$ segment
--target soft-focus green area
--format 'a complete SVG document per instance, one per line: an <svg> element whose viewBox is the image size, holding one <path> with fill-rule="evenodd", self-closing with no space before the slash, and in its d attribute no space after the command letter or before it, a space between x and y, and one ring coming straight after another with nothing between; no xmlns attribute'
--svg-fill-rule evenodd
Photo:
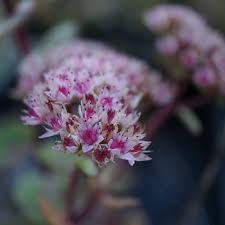
<svg viewBox="0 0 225 225"><path fill-rule="evenodd" d="M84 157L53 151L52 146L53 144L51 140L50 143L38 143L32 146L31 152L33 156L40 164L40 168L31 168L15 178L12 187L12 197L16 205L21 211L23 215L28 221L32 221L32 224L47 224L40 210L40 203L41 199L47 197L51 204L55 206L59 210L63 210L63 198L71 171L76 167L81 169L87 176L96 176L98 172L97 168L91 159ZM3 169L12 165L11 160L15 165L15 159L19 163L24 161L25 153L24 148L29 150L31 147L30 143L34 135L34 130L30 127L22 125L20 121L12 117L10 123L2 120L0 131L0 168ZM43 165L47 170L43 171L40 169Z"/></svg>
<svg viewBox="0 0 225 225"><path fill-rule="evenodd" d="M5 117L1 119L0 124L1 122L0 133L0 168L2 168L7 167L10 162L14 160L12 159L17 156L19 153L14 151L18 150L17 151L19 150L19 146L21 146L30 141L32 138L34 131L31 127L26 126L22 125L21 120L20 122L19 118L15 118L15 116L11 116L9 117Z"/></svg>
<svg viewBox="0 0 225 225"><path fill-rule="evenodd" d="M45 163L45 164L49 166L50 169L58 174L66 176L67 175L73 170L74 166L78 167L79 168L88 176L96 176L98 171L97 172L97 167L91 159L84 156L79 156L71 154L66 154L62 152L58 152L51 149L51 145L47 144L48 145L42 145L39 150L38 148L37 155L38 159Z"/></svg>
<svg viewBox="0 0 225 225"><path fill-rule="evenodd" d="M41 214L39 204L38 206L41 197L45 191L44 187L46 184L47 179L44 179L46 178L40 176L37 172L32 172L32 171L27 174L21 177L17 178L17 179L14 186L13 193L14 199L19 208L21 209L24 216L28 219L34 222L34 224L47 224L45 220ZM57 187L54 187L53 191L55 191Z"/></svg>

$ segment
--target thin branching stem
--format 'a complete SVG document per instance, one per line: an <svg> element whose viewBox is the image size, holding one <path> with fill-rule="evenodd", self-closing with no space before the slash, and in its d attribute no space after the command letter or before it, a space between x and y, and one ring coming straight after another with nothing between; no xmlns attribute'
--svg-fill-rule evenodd
<svg viewBox="0 0 225 225"><path fill-rule="evenodd" d="M100 190L98 189L92 193L91 194L85 206L80 213L80 214L77 215L75 220L76 224L77 224L81 223L84 219L88 217L88 214L90 217L90 215L95 208L99 201L100 194Z"/></svg>
<svg viewBox="0 0 225 225"><path fill-rule="evenodd" d="M14 6L13 1L9 0L3 0L3 3L9 18L4 21L0 24L0 38L12 32L14 33L15 39L17 44L21 51L24 55L28 53L30 50L30 44L28 36L25 28L23 25L25 21L29 18L33 11L34 10L35 2L34 0L29 0L31 1L24 0L17 4L19 5Z"/></svg>
<svg viewBox="0 0 225 225"><path fill-rule="evenodd" d="M82 174L82 171L78 168L74 168L74 170L72 172L71 176L70 176L67 190L65 194L65 211L66 217L70 218L71 214L72 215L74 203L74 199L76 198L76 193L78 186L79 179Z"/></svg>
<svg viewBox="0 0 225 225"><path fill-rule="evenodd" d="M207 95L196 95L184 100L180 99L179 94L178 99L171 103L166 106L162 107L155 111L147 121L146 124L146 129L147 137L154 139L154 138L158 133L160 129L175 113L179 108L184 106L192 108L198 107L209 103L212 99L212 97Z"/></svg>

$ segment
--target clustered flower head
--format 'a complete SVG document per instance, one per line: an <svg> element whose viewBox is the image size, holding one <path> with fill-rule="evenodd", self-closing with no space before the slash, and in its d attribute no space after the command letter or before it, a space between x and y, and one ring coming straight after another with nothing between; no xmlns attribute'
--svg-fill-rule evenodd
<svg viewBox="0 0 225 225"><path fill-rule="evenodd" d="M129 59L124 55L117 54L112 50L101 44L96 42L78 40L73 42L50 49L43 53L35 52L27 56L23 61L19 69L21 77L17 88L15 92L17 97L24 97L29 91L33 89L37 82L45 80L44 77L47 71L57 68L64 63L77 65L69 58L76 57L81 58L82 62L86 60L87 66L88 64L88 58L82 61L82 56L95 56L95 62L91 58L90 63L98 63L102 60L101 66L113 66L108 63L109 60L114 60L114 65L118 73L123 73L123 70L131 70L129 75L129 79L132 80L132 73L138 72L143 69L143 74L145 65L134 59ZM142 82L138 77L136 82ZM108 60L105 62L106 58Z"/></svg>
<svg viewBox="0 0 225 225"><path fill-rule="evenodd" d="M82 68L82 63L93 68L94 63L97 70L101 67L108 71L108 74L114 73L119 81L117 85L119 85L124 82L128 84L130 91L138 93L139 98L146 94L153 105L164 105L170 103L175 98L176 90L176 86L167 80L166 80L158 73L151 69L143 62L134 58L129 57L114 50L100 43L86 40L78 40L50 49L44 52L35 52L30 54L24 59L19 68L20 78L16 89L14 92L15 98L23 98L36 86L38 82L44 82L52 76L46 75L51 70L61 68L64 63L64 68L73 66L77 67L79 63Z"/></svg>
<svg viewBox="0 0 225 225"><path fill-rule="evenodd" d="M67 59L71 56L88 54L95 51L99 51L104 49L106 47L96 42L76 40L76 41L65 44L60 45L54 48L50 48L43 52L39 51L35 51L31 53L27 56L25 58L20 65L19 70L20 78L16 89L14 93L17 98L22 98L39 82L44 80L44 74L49 70L58 67L63 61Z"/></svg>
<svg viewBox="0 0 225 225"><path fill-rule="evenodd" d="M91 157L101 166L114 161L118 158L127 160L131 166L137 161L150 160L149 156L145 154L148 146L150 142L144 140L145 134L143 129L138 122L140 114L136 109L143 95L147 95L152 102L161 105L166 104L173 100L176 88L168 82L164 80L153 71L144 63L136 59L127 56L100 44L92 42L80 40L55 49L51 49L44 54L32 54L26 58L21 67L20 72L22 73L16 93L19 98L23 97L27 107L22 118L25 124L32 125L43 125L46 131L40 138L45 138L57 135L61 138L55 144L54 149L70 153L85 154Z"/></svg>
<svg viewBox="0 0 225 225"><path fill-rule="evenodd" d="M176 67L182 70L187 75L191 74L191 76L184 76L185 79L190 78L197 87L203 90L210 90L224 96L225 78L224 74L225 64L225 42L222 36L211 28L201 16L188 7L176 5L161 5L153 8L145 14L144 21L147 27L159 35L159 37L156 42L156 50L169 61L173 67Z"/></svg>

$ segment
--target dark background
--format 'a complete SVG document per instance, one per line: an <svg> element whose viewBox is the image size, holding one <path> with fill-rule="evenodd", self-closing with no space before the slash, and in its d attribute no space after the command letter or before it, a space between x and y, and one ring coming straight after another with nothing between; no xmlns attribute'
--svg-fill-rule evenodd
<svg viewBox="0 0 225 225"><path fill-rule="evenodd" d="M198 184L204 170L217 151L218 139L225 139L223 130L225 114L225 108L223 103L210 103L195 111L203 123L204 129L200 136L193 136L176 118L172 118L160 131L156 138L152 142L152 162L140 163L131 169L135 176L135 183L132 193L141 199L149 224L156 225L177 225L181 224L194 225L225 225L225 163L221 155L221 167L217 177L207 192L197 199L197 205L194 211L193 195L198 189ZM34 14L30 20L26 22L26 28L34 47L47 31L58 24L69 22L75 30L76 36L102 41L118 49L136 56L157 67L154 61L153 36L143 25L141 18L142 14L153 5L160 3L177 3L191 6L203 15L209 23L221 32L225 32L225 0L164 1L150 0L66 0L39 0ZM12 99L11 94L12 89L15 85L18 76L17 67L22 58L22 56L14 42L13 35L8 35L0 40L0 175L0 225L25 223L19 220L20 211L13 200L14 181L28 170L39 166L29 149L35 145L29 141L33 134L21 125L19 120L22 104ZM6 19L5 13L2 3L0 3L0 16L2 20ZM189 208L193 209L188 213L187 206L192 202Z"/></svg>

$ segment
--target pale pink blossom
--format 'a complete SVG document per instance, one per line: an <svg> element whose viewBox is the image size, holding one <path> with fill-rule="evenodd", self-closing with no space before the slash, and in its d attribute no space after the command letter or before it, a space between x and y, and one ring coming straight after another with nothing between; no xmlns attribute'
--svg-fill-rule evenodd
<svg viewBox="0 0 225 225"><path fill-rule="evenodd" d="M198 13L187 7L172 4L170 5L161 5L154 7L146 13L144 20L147 27L160 36L156 39L157 47L157 52L165 57L171 64L171 69L170 73L177 70L181 74L180 79L188 79L188 75L195 86L200 87L200 91L206 88L212 87L215 94L220 94L224 95L224 81L225 59L225 42L223 36L218 32L211 28L203 18ZM158 87L155 87L157 93L160 88L160 84Z"/></svg>
<svg viewBox="0 0 225 225"><path fill-rule="evenodd" d="M200 87L212 87L216 84L217 80L215 72L210 68L205 67L201 68L197 69L197 70L194 74L193 78L195 83Z"/></svg>
<svg viewBox="0 0 225 225"><path fill-rule="evenodd" d="M156 45L157 50L162 54L166 56L174 56L177 52L179 48L179 44L176 38L177 37L175 37L171 35L166 35L168 36L165 36L157 40Z"/></svg>
<svg viewBox="0 0 225 225"><path fill-rule="evenodd" d="M166 105L174 101L177 91L177 86L173 83L167 80L165 80L157 73L155 73L155 75L150 77L148 92L151 97L151 101L152 100L154 104L161 106Z"/></svg>
<svg viewBox="0 0 225 225"><path fill-rule="evenodd" d="M154 7L150 10L145 13L144 18L145 25L154 31L159 32L165 32L169 30L173 30L178 29L183 26L189 27L198 26L204 26L205 22L203 18L201 16L191 9L187 7L179 5L171 4L163 4Z"/></svg>
<svg viewBox="0 0 225 225"><path fill-rule="evenodd" d="M41 78L40 74L41 74L44 72L45 68L45 63L43 59L40 54L36 53L33 53L29 55L24 59L19 68L19 73L22 77L22 79L19 79L19 81L16 89L13 94L17 97L22 97L26 95L34 86L36 84L41 80Z"/></svg>
<svg viewBox="0 0 225 225"><path fill-rule="evenodd" d="M79 48L74 46L70 49L65 48L62 53L66 58L62 60L59 58L50 57L52 61L41 75L41 79L26 96L24 101L28 109L23 117L25 124L35 125L40 124L44 126L46 132L39 138L45 138L57 135L61 138L55 143L54 149L65 152L84 154L89 156L101 166L119 159L127 160L132 165L137 161L147 160L151 159L145 153L148 146L149 142L142 140L146 137L138 122L140 113L135 110L143 94L149 94L147 90L152 87L150 86L148 76L151 76L151 70L142 62L101 46L89 45L90 49L85 49L87 48L79 44ZM57 66L54 62L58 62Z"/></svg>
<svg viewBox="0 0 225 225"><path fill-rule="evenodd" d="M196 50L192 49L188 49L183 51L180 53L180 58L181 64L187 68L191 69L192 68L196 66L199 62L200 55L199 54Z"/></svg>

